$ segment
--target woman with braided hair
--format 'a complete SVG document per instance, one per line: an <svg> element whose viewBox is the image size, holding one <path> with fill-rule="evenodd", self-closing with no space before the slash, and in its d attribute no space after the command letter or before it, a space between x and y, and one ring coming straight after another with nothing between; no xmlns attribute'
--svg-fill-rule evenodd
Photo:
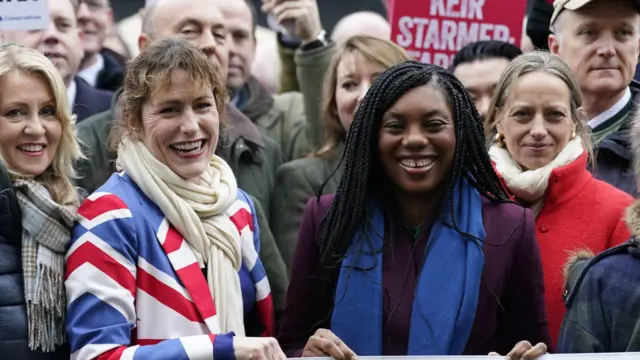
<svg viewBox="0 0 640 360"><path fill-rule="evenodd" d="M348 134L342 159L344 171L336 193L309 200L305 210L292 267L287 303L279 337L280 344L290 356L331 356L337 359L381 355L439 355L486 354L491 351L506 353L522 340L549 344L541 267L532 214L510 200L492 166L487 153L479 116L469 95L451 73L439 67L411 61L390 67L376 79L360 105ZM532 346L520 343L518 357ZM545 348L540 343L534 349Z"/></svg>
<svg viewBox="0 0 640 360"><path fill-rule="evenodd" d="M335 171L341 158L348 131L360 104L376 77L390 67L410 59L403 48L390 41L368 36L353 36L338 47L327 70L324 84L322 112L325 131L324 143L316 152L305 158L299 159L283 164L277 171L276 182L271 195L272 213L279 214L271 219L270 227L278 243L279 249L287 268L291 268L299 230L305 206L310 198L335 192L340 181L342 168Z"/></svg>

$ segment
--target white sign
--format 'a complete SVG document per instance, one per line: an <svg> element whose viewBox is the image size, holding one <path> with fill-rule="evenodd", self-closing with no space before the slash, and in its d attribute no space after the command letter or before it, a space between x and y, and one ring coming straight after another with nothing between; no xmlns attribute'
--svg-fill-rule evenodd
<svg viewBox="0 0 640 360"><path fill-rule="evenodd" d="M554 354L544 355L536 360L636 360L640 359L640 353L610 353L588 354ZM358 360L498 360L505 358L501 356L397 356L377 357L374 356L370 357L358 357ZM290 358L287 360L331 360L331 358L315 358L310 357L306 358Z"/></svg>
<svg viewBox="0 0 640 360"><path fill-rule="evenodd" d="M0 0L0 30L29 30L46 29L50 21L47 0Z"/></svg>

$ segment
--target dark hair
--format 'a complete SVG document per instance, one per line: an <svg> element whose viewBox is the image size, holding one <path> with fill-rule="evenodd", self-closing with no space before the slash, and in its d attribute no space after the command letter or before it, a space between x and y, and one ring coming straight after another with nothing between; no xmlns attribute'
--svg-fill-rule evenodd
<svg viewBox="0 0 640 360"><path fill-rule="evenodd" d="M372 217L371 200L383 200L388 186L388 177L383 170L377 155L378 133L384 113L405 94L415 88L426 85L434 86L443 93L452 110L456 143L452 165L442 183L448 186L442 197L441 203L448 197L452 219L451 226L463 236L476 239L459 229L454 214L458 204L454 203L453 188L459 179L465 178L483 197L496 202L511 202L498 176L493 169L486 147L482 123L473 102L461 83L447 70L437 66L411 61L407 61L390 68L377 78L368 91L358 109L348 134L344 152L339 165L343 167L343 174L330 209L320 227L320 267L334 271L338 269L356 231L369 224ZM380 201L385 212L389 211L390 201ZM333 281L333 276L329 275L325 280Z"/></svg>
<svg viewBox="0 0 640 360"><path fill-rule="evenodd" d="M479 41L468 44L461 49L455 54L450 70L453 72L459 65L476 61L494 58L503 58L510 61L522 54L522 50L516 46L506 42L493 40L488 41Z"/></svg>

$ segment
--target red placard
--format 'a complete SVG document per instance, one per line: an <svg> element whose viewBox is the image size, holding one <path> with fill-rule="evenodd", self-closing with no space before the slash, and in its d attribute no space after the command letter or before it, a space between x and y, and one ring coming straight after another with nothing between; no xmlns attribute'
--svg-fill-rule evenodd
<svg viewBox="0 0 640 360"><path fill-rule="evenodd" d="M455 53L468 43L484 40L497 40L506 41L519 46L521 41L523 21L526 9L526 0L393 0L390 4L389 14L392 27L392 40L407 50L410 55L420 61L437 65L448 68Z"/></svg>

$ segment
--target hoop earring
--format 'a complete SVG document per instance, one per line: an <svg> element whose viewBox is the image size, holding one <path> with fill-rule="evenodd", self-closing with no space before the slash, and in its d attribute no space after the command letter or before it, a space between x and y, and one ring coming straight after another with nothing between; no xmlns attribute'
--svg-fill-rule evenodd
<svg viewBox="0 0 640 360"><path fill-rule="evenodd" d="M499 132L498 132L495 137L495 140L498 147L504 148L506 145L504 139L505 141L505 137L503 133Z"/></svg>

